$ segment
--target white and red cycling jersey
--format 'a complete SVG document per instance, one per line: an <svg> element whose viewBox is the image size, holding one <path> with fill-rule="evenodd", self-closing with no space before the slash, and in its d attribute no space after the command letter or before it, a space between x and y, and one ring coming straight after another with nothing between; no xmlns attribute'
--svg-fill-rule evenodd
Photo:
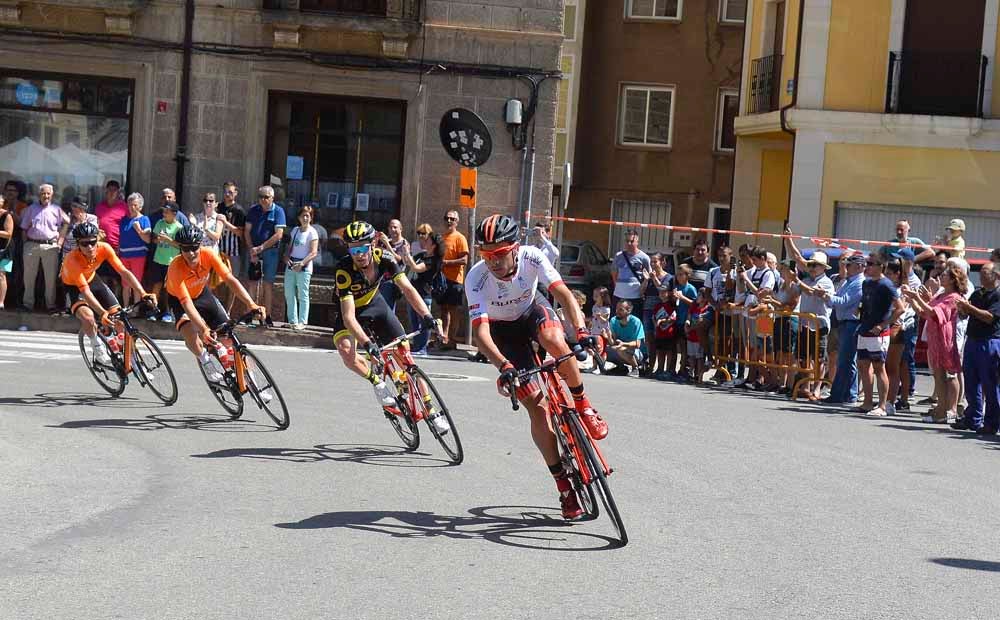
<svg viewBox="0 0 1000 620"><path fill-rule="evenodd" d="M521 245L517 252L517 272L511 281L501 280L492 275L486 263L481 260L472 267L465 279L465 291L469 306L470 320L473 326L486 321L515 321L532 308L539 281L550 291L556 285L562 283L561 275L537 247Z"/></svg>

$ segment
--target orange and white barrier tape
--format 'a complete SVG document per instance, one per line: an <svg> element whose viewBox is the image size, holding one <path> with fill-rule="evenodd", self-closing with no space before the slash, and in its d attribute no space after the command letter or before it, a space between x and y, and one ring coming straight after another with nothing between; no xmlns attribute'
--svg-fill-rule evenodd
<svg viewBox="0 0 1000 620"><path fill-rule="evenodd" d="M560 216L545 216L549 219L556 221L648 229L656 229L687 232L721 234L778 239L788 238L809 241L817 245L828 248L835 247L851 252L859 251L845 244L854 244L864 247L868 246L900 248L904 247L919 248L929 247L936 250L954 251L953 247L945 245L920 244L867 240L770 233L755 231L745 231L710 228L681 226L595 219ZM990 254L993 249L967 246L965 252Z"/></svg>

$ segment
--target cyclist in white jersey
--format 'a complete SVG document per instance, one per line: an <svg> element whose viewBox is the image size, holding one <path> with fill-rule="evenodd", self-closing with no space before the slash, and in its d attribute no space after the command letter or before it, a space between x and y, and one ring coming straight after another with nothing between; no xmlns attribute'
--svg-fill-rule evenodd
<svg viewBox="0 0 1000 620"><path fill-rule="evenodd" d="M534 368L536 362L532 341L538 342L550 355L557 357L570 352L562 325L548 301L536 291L539 280L564 310L575 329L577 343L590 346L594 343L586 328L583 314L558 272L538 248L519 245L519 226L510 216L492 215L482 221L476 231L476 241L483 259L471 268L466 278L466 290L472 327L479 351L500 370L498 389L502 395L508 396L507 387L518 370ZM575 519L583 514L560 460L556 439L550 428L543 403L543 394L537 382L533 381L517 387L517 397L529 411L532 437L556 482L564 518ZM574 358L569 358L557 368L573 396L574 404L589 434L595 439L603 439L608 433L607 424L591 405L585 394L580 371Z"/></svg>

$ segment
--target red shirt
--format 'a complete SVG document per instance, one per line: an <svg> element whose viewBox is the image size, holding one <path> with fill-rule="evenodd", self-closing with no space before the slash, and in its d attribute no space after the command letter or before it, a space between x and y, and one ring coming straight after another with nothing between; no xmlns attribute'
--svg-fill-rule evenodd
<svg viewBox="0 0 1000 620"><path fill-rule="evenodd" d="M120 226L121 220L129 215L129 209L125 200L119 200L110 206L106 201L103 201L96 206L95 213L98 219L99 228L106 234L106 242L114 248L117 253L119 248Z"/></svg>

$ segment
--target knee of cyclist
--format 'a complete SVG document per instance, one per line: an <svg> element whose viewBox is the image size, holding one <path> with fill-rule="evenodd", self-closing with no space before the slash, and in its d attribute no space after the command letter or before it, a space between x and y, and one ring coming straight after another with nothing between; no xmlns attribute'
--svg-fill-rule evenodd
<svg viewBox="0 0 1000 620"><path fill-rule="evenodd" d="M351 339L345 338L336 344L338 352L345 363L352 361L355 357L356 353L356 349Z"/></svg>

